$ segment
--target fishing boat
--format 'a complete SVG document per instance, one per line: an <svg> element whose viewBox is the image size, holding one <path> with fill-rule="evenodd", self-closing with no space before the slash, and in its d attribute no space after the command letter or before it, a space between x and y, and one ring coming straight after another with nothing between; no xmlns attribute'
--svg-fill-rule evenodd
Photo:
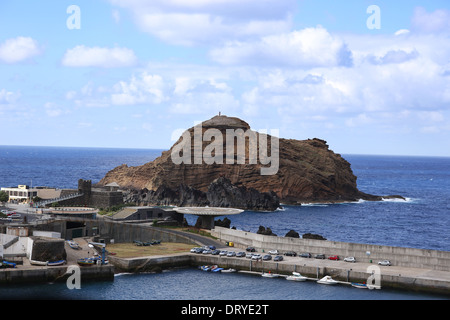
<svg viewBox="0 0 450 320"><path fill-rule="evenodd" d="M72 240L68 240L67 242L70 247L75 250L77 250L81 249L81 248L78 243Z"/></svg>
<svg viewBox="0 0 450 320"><path fill-rule="evenodd" d="M83 266L91 266L95 264L95 261L93 259L89 258L82 258L77 260L78 265Z"/></svg>
<svg viewBox="0 0 450 320"><path fill-rule="evenodd" d="M29 262L30 260L30 264L35 265L42 266L46 266L48 263L48 261L43 261L31 260L30 258Z"/></svg>
<svg viewBox="0 0 450 320"><path fill-rule="evenodd" d="M299 273L297 272L293 272L291 276L286 277L287 280L296 281L306 281L307 279L307 277L303 276Z"/></svg>
<svg viewBox="0 0 450 320"><path fill-rule="evenodd" d="M338 283L339 282L331 278L331 276L327 276L329 275L326 276L316 282L320 284L334 285Z"/></svg>
<svg viewBox="0 0 450 320"><path fill-rule="evenodd" d="M50 266L57 266L65 264L67 262L64 260L59 260L57 261L47 262L47 265Z"/></svg>
<svg viewBox="0 0 450 320"><path fill-rule="evenodd" d="M279 276L278 274L274 274L269 271L268 273L264 272L262 273L262 277L273 278L275 278Z"/></svg>

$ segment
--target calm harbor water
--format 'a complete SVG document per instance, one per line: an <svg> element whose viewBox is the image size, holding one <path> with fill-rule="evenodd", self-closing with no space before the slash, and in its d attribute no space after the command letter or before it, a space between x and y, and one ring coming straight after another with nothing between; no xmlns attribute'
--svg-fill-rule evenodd
<svg viewBox="0 0 450 320"><path fill-rule="evenodd" d="M0 298L17 299L72 300L214 300L430 300L449 299L444 296L385 289L379 290L365 290L353 288L347 285L340 285L330 286L317 284L313 281L299 282L289 281L283 278L265 278L255 275L236 273L217 273L205 272L198 269L178 269L154 274L150 273L138 274L122 274L116 275L114 281L82 283L81 289L68 289L65 283L58 283L42 285L25 285L4 287L0 288Z"/></svg>
<svg viewBox="0 0 450 320"><path fill-rule="evenodd" d="M301 234L310 232L320 234L329 240L397 246L450 251L450 158L343 155L351 164L358 181L359 189L368 193L380 195L403 195L407 201L363 202L331 205L321 204L297 206L287 206L276 212L255 212L247 211L237 216L230 216L231 225L239 229L256 232L259 226L270 227L278 236L283 236L291 229ZM281 279L270 279L240 274L213 274L194 269L184 269L156 274L118 275L113 282L87 283L82 285L82 290L70 290L61 283L33 286L9 286L0 288L0 298L98 299L103 300L146 300L150 299L169 300L208 300L212 299L235 300L243 299L248 300L352 300L439 299L448 297L387 290L359 290L346 286L322 286L312 282L294 283ZM76 188L78 179L90 179L97 183L111 168L125 163L131 166L141 165L154 159L161 154L161 150L39 147L22 147L0 146L0 187L16 186L20 184L66 188ZM188 218L188 222L195 223L194 218Z"/></svg>

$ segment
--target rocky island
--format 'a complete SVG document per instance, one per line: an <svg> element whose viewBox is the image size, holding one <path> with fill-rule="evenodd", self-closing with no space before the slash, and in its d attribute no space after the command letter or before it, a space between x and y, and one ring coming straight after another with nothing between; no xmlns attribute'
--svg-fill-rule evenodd
<svg viewBox="0 0 450 320"><path fill-rule="evenodd" d="M171 148L153 161L140 166L130 167L124 164L108 172L98 184L103 185L115 182L123 189L129 189L128 200L139 203L163 205L232 207L250 210L275 210L281 203L288 204L349 202L363 200L379 201L388 197L402 198L398 196L376 196L359 191L357 187L357 177L353 174L350 163L341 156L329 149L326 141L319 139L298 140L279 138L252 130L247 122L237 118L219 115L187 130ZM264 174L264 170L273 169L268 174Z"/></svg>

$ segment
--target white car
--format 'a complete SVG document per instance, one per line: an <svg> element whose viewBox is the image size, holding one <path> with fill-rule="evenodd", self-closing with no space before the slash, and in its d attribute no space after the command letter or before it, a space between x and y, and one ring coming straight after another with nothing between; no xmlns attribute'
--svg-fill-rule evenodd
<svg viewBox="0 0 450 320"><path fill-rule="evenodd" d="M253 254L251 258L253 260L261 260L262 258L263 257L259 254Z"/></svg>
<svg viewBox="0 0 450 320"><path fill-rule="evenodd" d="M356 262L356 259L353 257L352 256L344 258L344 261L347 262L354 262L352 263Z"/></svg>
<svg viewBox="0 0 450 320"><path fill-rule="evenodd" d="M387 266L391 266L391 264L389 260L382 260L384 261L380 261L379 260L378 265Z"/></svg>
<svg viewBox="0 0 450 320"><path fill-rule="evenodd" d="M268 253L272 255L279 255L279 251L277 250L270 250Z"/></svg>

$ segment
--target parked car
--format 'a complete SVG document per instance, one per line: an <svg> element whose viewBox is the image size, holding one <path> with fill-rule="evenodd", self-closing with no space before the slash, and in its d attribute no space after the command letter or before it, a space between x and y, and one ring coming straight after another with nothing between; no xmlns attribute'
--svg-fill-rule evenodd
<svg viewBox="0 0 450 320"><path fill-rule="evenodd" d="M272 257L269 253L268 255L264 255L262 259L266 261L271 260L272 260Z"/></svg>
<svg viewBox="0 0 450 320"><path fill-rule="evenodd" d="M274 261L283 261L283 256L279 255L277 255L276 257L275 255Z"/></svg>
<svg viewBox="0 0 450 320"><path fill-rule="evenodd" d="M196 254L200 254L203 253L204 249L205 248L195 248L195 252Z"/></svg>
<svg viewBox="0 0 450 320"><path fill-rule="evenodd" d="M262 258L263 257L259 254L253 254L251 258L253 260L261 260Z"/></svg>
<svg viewBox="0 0 450 320"><path fill-rule="evenodd" d="M212 255L219 255L220 254L220 250L213 250L212 253Z"/></svg>
<svg viewBox="0 0 450 320"><path fill-rule="evenodd" d="M277 250L270 250L268 253L272 255L278 255L279 253L279 251Z"/></svg>
<svg viewBox="0 0 450 320"><path fill-rule="evenodd" d="M384 261L380 261L379 260L378 265L387 266L391 266L391 264L389 260L382 260Z"/></svg>
<svg viewBox="0 0 450 320"><path fill-rule="evenodd" d="M228 253L229 252L225 250L221 250L223 251L220 251L219 255L222 256L226 256Z"/></svg>
<svg viewBox="0 0 450 320"><path fill-rule="evenodd" d="M297 253L293 251L288 251L283 255L288 256L292 256L296 257L297 255Z"/></svg>
<svg viewBox="0 0 450 320"><path fill-rule="evenodd" d="M253 255L251 252L247 252L249 253L246 253L245 258L251 259Z"/></svg>
<svg viewBox="0 0 450 320"><path fill-rule="evenodd" d="M315 259L325 259L325 255L323 254L317 254L315 257Z"/></svg>
<svg viewBox="0 0 450 320"><path fill-rule="evenodd" d="M333 255L328 258L330 260L339 260L339 257L337 255Z"/></svg>
<svg viewBox="0 0 450 320"><path fill-rule="evenodd" d="M195 247L195 248L190 249L191 254L192 253L195 253L200 249L202 248Z"/></svg>
<svg viewBox="0 0 450 320"><path fill-rule="evenodd" d="M253 247L247 247L246 250L248 252L256 252L256 249Z"/></svg>
<svg viewBox="0 0 450 320"><path fill-rule="evenodd" d="M237 252L236 255L236 257L245 257L246 253L245 255L245 252L241 251L242 252Z"/></svg>
<svg viewBox="0 0 450 320"><path fill-rule="evenodd" d="M210 249L206 249L205 251L204 249L202 253L205 254L211 254L212 252L212 250Z"/></svg>
<svg viewBox="0 0 450 320"><path fill-rule="evenodd" d="M352 256L344 258L344 261L347 262L356 262L356 259L353 257Z"/></svg>
<svg viewBox="0 0 450 320"><path fill-rule="evenodd" d="M298 256L305 258L311 258L311 254L309 253L302 253Z"/></svg>
<svg viewBox="0 0 450 320"><path fill-rule="evenodd" d="M235 257L236 255L237 254L233 251L231 251L227 253L227 257Z"/></svg>

